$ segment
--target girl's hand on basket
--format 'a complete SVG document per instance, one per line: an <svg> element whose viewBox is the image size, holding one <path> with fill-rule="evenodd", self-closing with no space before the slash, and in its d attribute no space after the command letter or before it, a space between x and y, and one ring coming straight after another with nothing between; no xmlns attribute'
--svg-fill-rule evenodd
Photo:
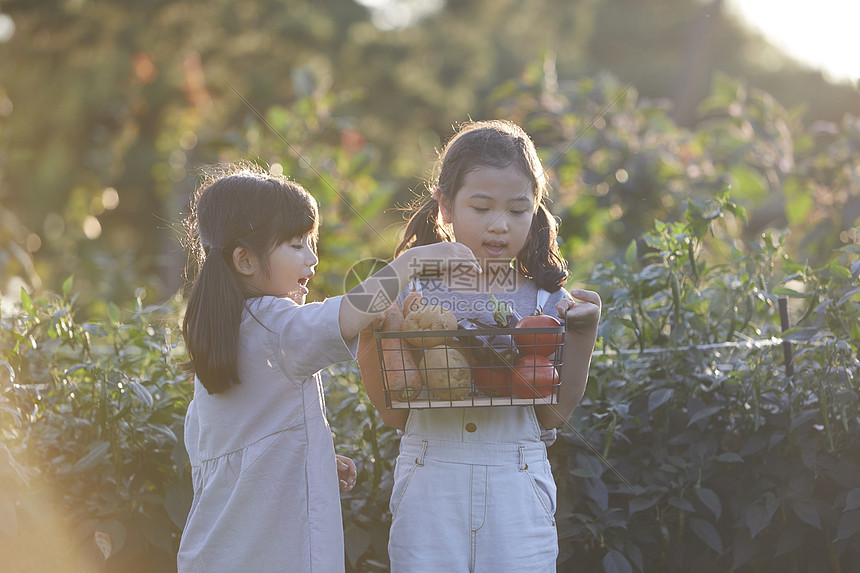
<svg viewBox="0 0 860 573"><path fill-rule="evenodd" d="M336 454L336 458L340 489L345 492L349 492L354 487L357 473L356 467L352 459L345 456L339 455Z"/></svg>
<svg viewBox="0 0 860 573"><path fill-rule="evenodd" d="M567 312L567 330L573 333L581 333L594 332L599 321L601 310L601 300L597 292L573 288L570 292L572 299L564 298L557 303L556 308L560 319L564 320Z"/></svg>

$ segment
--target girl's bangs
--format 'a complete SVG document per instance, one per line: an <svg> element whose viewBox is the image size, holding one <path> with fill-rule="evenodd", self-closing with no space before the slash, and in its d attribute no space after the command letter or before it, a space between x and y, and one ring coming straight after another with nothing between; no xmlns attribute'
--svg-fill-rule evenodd
<svg viewBox="0 0 860 573"><path fill-rule="evenodd" d="M302 192L295 190L283 194L282 205L277 209L275 218L273 222L277 240L276 245L297 237L302 237L307 234L311 235L312 242L315 246L318 236L319 222L318 211L315 199L306 192Z"/></svg>

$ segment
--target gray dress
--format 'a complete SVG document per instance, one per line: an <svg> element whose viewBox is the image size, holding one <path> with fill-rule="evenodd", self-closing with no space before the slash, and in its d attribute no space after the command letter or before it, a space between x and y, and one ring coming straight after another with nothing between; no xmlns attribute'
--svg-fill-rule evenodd
<svg viewBox="0 0 860 573"><path fill-rule="evenodd" d="M327 419L319 371L328 365L354 359L358 337L346 343L341 337L338 318L342 296L300 306L287 298L263 297L250 301L241 323L238 367L241 383L222 393L210 395L195 377L195 397L189 405L185 422L185 444L191 461L194 499L182 536L178 558L178 572L336 572L344 570L343 531L335 453Z"/></svg>

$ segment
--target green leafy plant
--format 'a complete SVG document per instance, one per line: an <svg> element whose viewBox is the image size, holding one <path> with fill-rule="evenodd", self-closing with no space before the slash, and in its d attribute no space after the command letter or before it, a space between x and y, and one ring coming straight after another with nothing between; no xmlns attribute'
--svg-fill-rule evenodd
<svg viewBox="0 0 860 573"><path fill-rule="evenodd" d="M0 395L3 447L0 457L9 459L0 472L4 493L0 539L6 571L58 570L167 571L174 567L178 536L191 502L191 488L182 436L183 418L192 387L176 362L180 352L174 330L177 325L176 308L143 306L144 293L139 291L135 310L125 315L112 304L104 321L79 323L75 320L71 278L60 297L32 299L22 290L22 313L1 318L0 363L8 375Z"/></svg>
<svg viewBox="0 0 860 573"><path fill-rule="evenodd" d="M752 243L728 242L720 229L744 214L726 195L707 202L689 202L683 222L658 223L622 256L595 269L589 284L603 295L604 315L585 399L549 451L559 489L560 570L574 565L611 573L629 571L686 571L694 566L705 571L846 571L860 562L860 486L856 378L860 363L860 246L847 245L816 269L793 262L773 235ZM182 444L182 420L192 389L179 364L185 353L174 331L180 305L145 307L141 291L134 311L125 314L111 304L102 322L76 322L70 279L61 296L32 299L23 292L21 312L2 317L0 348L2 442L0 460L0 544L10 571L41 570L169 571L175 567L175 550L191 497L188 463ZM327 403L338 452L354 458L360 474L355 490L342 496L348 570L387 571L388 506L398 436L382 423L363 392L355 365L326 370ZM778 310L780 298L787 298L798 325L783 332ZM786 363L779 336L793 345L793 361Z"/></svg>
<svg viewBox="0 0 860 573"><path fill-rule="evenodd" d="M629 571L824 571L848 571L860 566L860 525L857 520L860 473L856 464L859 432L857 416L858 326L860 319L860 249L855 245L838 250L824 266L813 269L791 262L773 236L745 245L710 245L710 252L728 253L718 265L704 256L709 243L719 242L716 223L742 211L725 197L706 203L690 202L684 222L658 225L642 238L643 253L632 245L624 259L598 267L591 281L605 299L601 346L593 362L587 395L550 455L559 485L560 562L610 573ZM777 307L781 297L788 297L799 316L798 326L783 332ZM794 345L793 361L787 365L781 344L773 342L782 335Z"/></svg>
<svg viewBox="0 0 860 573"><path fill-rule="evenodd" d="M358 472L356 484L352 491L341 495L344 524L345 552L347 571L368 573L389 571L387 545L391 516L388 505L393 484L393 470L398 451L398 442L395 430L384 425L364 392L357 363L330 367L325 373L326 400L334 435L336 452L350 457L355 461Z"/></svg>

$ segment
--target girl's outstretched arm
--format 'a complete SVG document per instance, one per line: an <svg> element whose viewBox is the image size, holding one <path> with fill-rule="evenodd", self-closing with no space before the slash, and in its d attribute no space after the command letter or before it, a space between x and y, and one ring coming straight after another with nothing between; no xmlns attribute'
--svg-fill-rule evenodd
<svg viewBox="0 0 860 573"><path fill-rule="evenodd" d="M369 325L375 317L381 315L413 278L422 275L433 274L463 266L481 272L480 265L471 250L463 244L456 242L441 242L411 248L405 251L378 272L358 285L345 295L340 306L339 321L342 336L344 340L351 340Z"/></svg>
<svg viewBox="0 0 860 573"><path fill-rule="evenodd" d="M584 395L591 358L597 336L597 331L601 310L601 299L596 292L578 289L569 291L575 300L564 298L557 305L558 317L563 319L567 310L567 320L564 346L562 350L563 363L559 374L561 382L557 404L535 406L535 412L541 425L546 429L559 427L565 424Z"/></svg>
<svg viewBox="0 0 860 573"><path fill-rule="evenodd" d="M368 325L360 334L357 357L362 380L366 394L378 412L384 423L390 427L404 429L407 421L409 411L405 409L387 409L383 386L382 369L372 327ZM373 323L373 327L379 329L382 321L380 317Z"/></svg>

